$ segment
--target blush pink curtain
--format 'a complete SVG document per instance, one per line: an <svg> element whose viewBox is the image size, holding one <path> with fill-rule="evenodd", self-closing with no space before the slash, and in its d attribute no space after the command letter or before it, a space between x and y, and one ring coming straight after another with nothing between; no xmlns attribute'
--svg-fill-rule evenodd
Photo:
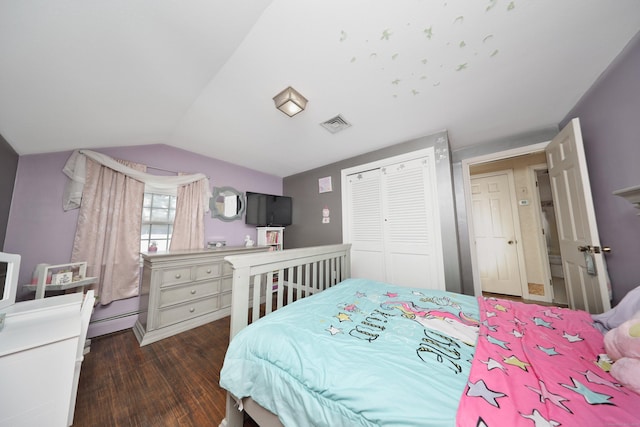
<svg viewBox="0 0 640 427"><path fill-rule="evenodd" d="M170 246L171 251L187 249L199 249L204 248L204 212L203 195L208 184L206 180L199 180L187 185L180 186L177 191L176 212Z"/></svg>
<svg viewBox="0 0 640 427"><path fill-rule="evenodd" d="M138 295L140 267L139 262L141 220L145 184L87 158L86 169L86 181L84 187L71 260L72 262L87 261L87 275L100 278L95 286L100 305L104 305L116 300L124 299ZM139 171L146 171L145 165L119 160L122 164Z"/></svg>

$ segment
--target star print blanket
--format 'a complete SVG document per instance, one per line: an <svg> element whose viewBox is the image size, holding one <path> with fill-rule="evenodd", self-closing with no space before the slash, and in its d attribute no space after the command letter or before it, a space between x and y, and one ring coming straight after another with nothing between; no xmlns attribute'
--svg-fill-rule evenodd
<svg viewBox="0 0 640 427"><path fill-rule="evenodd" d="M607 363L600 359L604 354L603 335L593 327L590 315L586 312L500 300L479 298L481 323L475 358L457 415L457 424L464 427L489 426L573 426L640 425L640 396L621 386L605 371Z"/></svg>
<svg viewBox="0 0 640 427"><path fill-rule="evenodd" d="M458 294L401 287L359 279L349 279L327 290L289 305L259 320L241 331L230 344L221 373L220 385L238 397L250 396L262 406L278 415L284 426L454 426L459 399L466 385L478 331L479 317L475 298Z"/></svg>

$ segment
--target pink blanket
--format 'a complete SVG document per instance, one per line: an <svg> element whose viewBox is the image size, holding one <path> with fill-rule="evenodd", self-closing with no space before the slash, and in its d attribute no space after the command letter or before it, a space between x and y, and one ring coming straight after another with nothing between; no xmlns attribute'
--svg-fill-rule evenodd
<svg viewBox="0 0 640 427"><path fill-rule="evenodd" d="M616 383L607 371L608 367L604 356L603 335L593 327L590 315L585 312L503 300L478 298L481 317L479 337L469 379L461 400L457 415L457 426L489 426L575 426L640 425L640 395Z"/></svg>

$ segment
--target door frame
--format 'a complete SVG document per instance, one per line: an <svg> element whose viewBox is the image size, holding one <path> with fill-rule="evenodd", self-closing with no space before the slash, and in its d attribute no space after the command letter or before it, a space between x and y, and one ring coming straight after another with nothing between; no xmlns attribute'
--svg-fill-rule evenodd
<svg viewBox="0 0 640 427"><path fill-rule="evenodd" d="M541 232L537 234L539 242L540 255L543 265L543 271L545 275L544 289L545 295L544 299L541 301L550 302L554 301L554 295L549 257L546 247L546 241ZM533 187L537 190L532 192L532 203L537 209L535 217L536 227L538 230L542 230L542 213L539 189L536 177L536 171L549 169L547 163L540 163L542 164L530 165L527 167L529 174L528 178Z"/></svg>
<svg viewBox="0 0 640 427"><path fill-rule="evenodd" d="M470 169L472 165L514 157L537 152L544 151L547 146L551 141L547 141L539 143L525 146L464 159L461 162L463 181L463 186L466 209L466 214L469 243L471 255L471 261L474 292L476 296L482 296L482 291L477 262L477 254L475 244L473 244L475 233L473 229L473 219L471 190ZM524 299L536 299L535 296L529 295L528 285L522 295Z"/></svg>
<svg viewBox="0 0 640 427"><path fill-rule="evenodd" d="M513 234L516 241L516 252L519 277L519 285L522 297L528 296L527 274L523 248L521 242L523 242L517 205L517 195L516 191L514 173L513 169L503 169L474 175L470 175L470 183L472 178L482 178L500 175L506 175L508 183L508 195L511 203L509 207L511 212L513 225ZM473 241L475 242L475 230L474 230ZM470 205L470 211L474 208ZM475 244L473 245L475 250Z"/></svg>

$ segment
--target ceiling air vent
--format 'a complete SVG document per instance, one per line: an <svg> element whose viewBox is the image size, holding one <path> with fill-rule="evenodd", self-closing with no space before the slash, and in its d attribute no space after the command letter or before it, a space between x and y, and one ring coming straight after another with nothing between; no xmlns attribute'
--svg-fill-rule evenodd
<svg viewBox="0 0 640 427"><path fill-rule="evenodd" d="M346 121L341 115L338 115L320 124L323 127L330 132L334 134L347 128L351 127L351 124Z"/></svg>

